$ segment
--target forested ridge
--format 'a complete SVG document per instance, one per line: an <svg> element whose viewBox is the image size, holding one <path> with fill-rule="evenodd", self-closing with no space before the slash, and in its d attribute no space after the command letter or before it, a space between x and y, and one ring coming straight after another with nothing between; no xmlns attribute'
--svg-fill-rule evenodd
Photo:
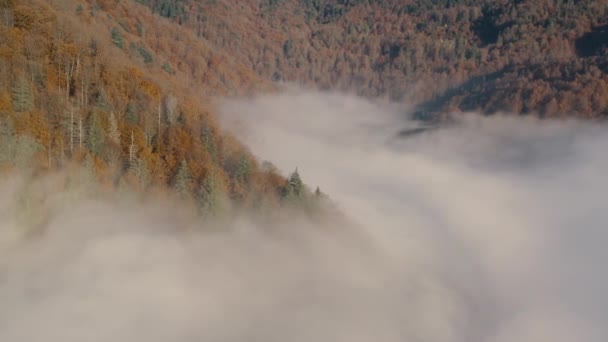
<svg viewBox="0 0 608 342"><path fill-rule="evenodd" d="M60 188L67 189L74 185L88 187L97 194L128 193L141 195L168 195L191 205L203 214L215 214L233 207L254 209L293 206L312 209L323 195L319 190L314 193L303 183L297 170L286 178L267 162L261 163L233 136L219 129L210 97L246 94L253 88L260 89L271 86L231 58L229 54L201 41L186 30L152 13L146 8L133 2L13 0L1 0L0 5L0 166L4 172L16 171L28 177L61 174ZM26 197L23 205L29 208L44 199Z"/></svg>
<svg viewBox="0 0 608 342"><path fill-rule="evenodd" d="M453 111L478 111L489 114L502 111L547 117L568 116L599 118L608 115L608 6L600 1L544 0L497 1L439 0L420 1L322 0L0 0L0 165L3 170L26 170L35 175L82 168L79 178L93 178L103 192L128 191L141 194L168 193L192 203L202 212L219 212L221 207L276 208L295 202L310 207L323 193L308 190L297 171L285 178L269 162L259 162L235 137L221 130L216 119L213 99L272 91L278 81L294 82L311 88L340 90L363 96L413 104L416 115L426 118Z"/></svg>
<svg viewBox="0 0 608 342"><path fill-rule="evenodd" d="M482 1L460 0L260 0L250 1L228 0L199 1L187 0L132 0L146 5L155 13L190 29L200 40L211 43L221 50L231 51L235 61L254 71L264 79L292 81L323 89L338 89L372 97L381 97L417 105L420 112L439 113L451 110L477 110L485 113L506 112L552 116L602 117L608 114L608 29L608 6L604 1L586 0L486 0Z"/></svg>

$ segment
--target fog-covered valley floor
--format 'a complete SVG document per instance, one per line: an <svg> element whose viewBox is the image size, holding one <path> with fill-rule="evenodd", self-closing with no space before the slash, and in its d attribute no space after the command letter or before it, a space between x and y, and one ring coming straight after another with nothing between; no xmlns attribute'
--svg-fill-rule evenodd
<svg viewBox="0 0 608 342"><path fill-rule="evenodd" d="M607 341L608 277L603 268L607 253L608 131L605 125L572 121L545 121L507 116L461 115L454 125L399 139L398 132L415 124L406 120L401 109L342 95L288 91L282 94L223 103L221 120L261 158L272 162L285 174L297 168L307 185L320 186L352 224L337 221L319 222L296 218L278 223L271 231L245 217L192 229L175 229L195 225L187 221L178 221L162 207L89 201L54 214L44 235L24 238L12 213L12 183L5 181L0 209L0 341L80 342L85 341L333 341L526 342Z"/></svg>

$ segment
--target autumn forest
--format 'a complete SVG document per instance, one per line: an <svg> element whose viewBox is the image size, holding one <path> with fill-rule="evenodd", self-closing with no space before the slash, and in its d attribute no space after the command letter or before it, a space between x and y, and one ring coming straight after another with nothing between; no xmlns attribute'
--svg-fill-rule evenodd
<svg viewBox="0 0 608 342"><path fill-rule="evenodd" d="M236 137L222 130L215 115L214 99L273 91L279 82L291 82L315 89L332 89L367 97L412 104L417 118L433 118L458 111L503 112L544 117L580 117L600 119L608 115L608 8L603 2L590 0L496 1L441 0L416 1L332 0L128 0L0 0L0 165L4 171L18 170L37 175L69 170L63 183L94 181L101 192L166 193L186 201L203 213L221 211L223 207L276 208L294 204L311 208L324 194L310 190L296 170L291 175L281 175L271 163L257 160Z"/></svg>

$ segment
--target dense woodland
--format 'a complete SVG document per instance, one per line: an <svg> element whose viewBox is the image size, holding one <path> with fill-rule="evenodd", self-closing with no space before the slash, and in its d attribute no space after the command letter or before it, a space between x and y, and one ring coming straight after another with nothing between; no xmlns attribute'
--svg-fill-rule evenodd
<svg viewBox="0 0 608 342"><path fill-rule="evenodd" d="M489 113L500 111L547 116L565 116L600 117L608 115L608 7L606 1L586 0L481 0L234 0L132 0L148 6L152 12L188 28L201 40L222 51L230 51L236 62L252 70L263 79L292 81L323 89L338 89L372 97L382 97L418 105L421 112L440 112L448 110L477 110Z"/></svg>
<svg viewBox="0 0 608 342"><path fill-rule="evenodd" d="M0 0L0 167L4 171L15 170L30 177L61 174L63 187L87 185L99 194L109 194L124 191L141 195L168 195L188 203L202 214L215 214L233 207L256 209L281 207L314 209L324 195L318 190L313 193L304 185L297 170L286 179L268 162L261 163L234 137L219 130L213 114L212 95L245 94L254 87L263 89L265 85L254 73L230 59L228 55L201 41L186 30L149 11L146 7L131 2L118 6L116 1L88 3L80 1ZM37 199L28 199L24 205L31 206Z"/></svg>
<svg viewBox="0 0 608 342"><path fill-rule="evenodd" d="M478 110L487 113L504 111L548 117L559 116L604 117L608 115L608 6L602 1L544 0L494 1L446 0L195 0L0 0L0 168L35 175L65 172L64 184L95 182L101 192L127 191L142 194L170 194L194 205L202 214L220 211L227 207L278 208L294 204L311 209L324 195L307 190L297 171L285 178L268 162L258 162L238 139L222 131L215 119L212 99L274 90L277 81L288 81L320 89L337 89L365 96L415 104L419 117L433 117L449 111Z"/></svg>

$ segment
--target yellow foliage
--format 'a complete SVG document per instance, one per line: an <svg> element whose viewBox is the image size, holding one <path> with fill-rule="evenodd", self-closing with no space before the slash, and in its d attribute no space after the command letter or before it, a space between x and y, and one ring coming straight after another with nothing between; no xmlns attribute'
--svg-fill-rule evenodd
<svg viewBox="0 0 608 342"><path fill-rule="evenodd" d="M66 57L74 58L77 54L77 48L73 43L69 43L61 42L58 47L58 51L60 55L62 55Z"/></svg>
<svg viewBox="0 0 608 342"><path fill-rule="evenodd" d="M143 77L143 74L141 70L133 66L131 66L127 68L127 78L135 79L139 79Z"/></svg>
<svg viewBox="0 0 608 342"><path fill-rule="evenodd" d="M161 92L158 86L154 83L145 79L140 81L140 87L146 94L155 99L160 99L160 96Z"/></svg>
<svg viewBox="0 0 608 342"><path fill-rule="evenodd" d="M30 132L32 136L45 146L48 146L50 139L49 125L43 113L39 111L35 111L30 114L30 118L28 127Z"/></svg>
<svg viewBox="0 0 608 342"><path fill-rule="evenodd" d="M15 27L27 30L31 29L36 20L36 15L32 8L27 6L17 6L13 12L15 23Z"/></svg>
<svg viewBox="0 0 608 342"><path fill-rule="evenodd" d="M0 113L9 113L13 111L12 103L10 95L5 91L1 91L3 92L0 92Z"/></svg>

